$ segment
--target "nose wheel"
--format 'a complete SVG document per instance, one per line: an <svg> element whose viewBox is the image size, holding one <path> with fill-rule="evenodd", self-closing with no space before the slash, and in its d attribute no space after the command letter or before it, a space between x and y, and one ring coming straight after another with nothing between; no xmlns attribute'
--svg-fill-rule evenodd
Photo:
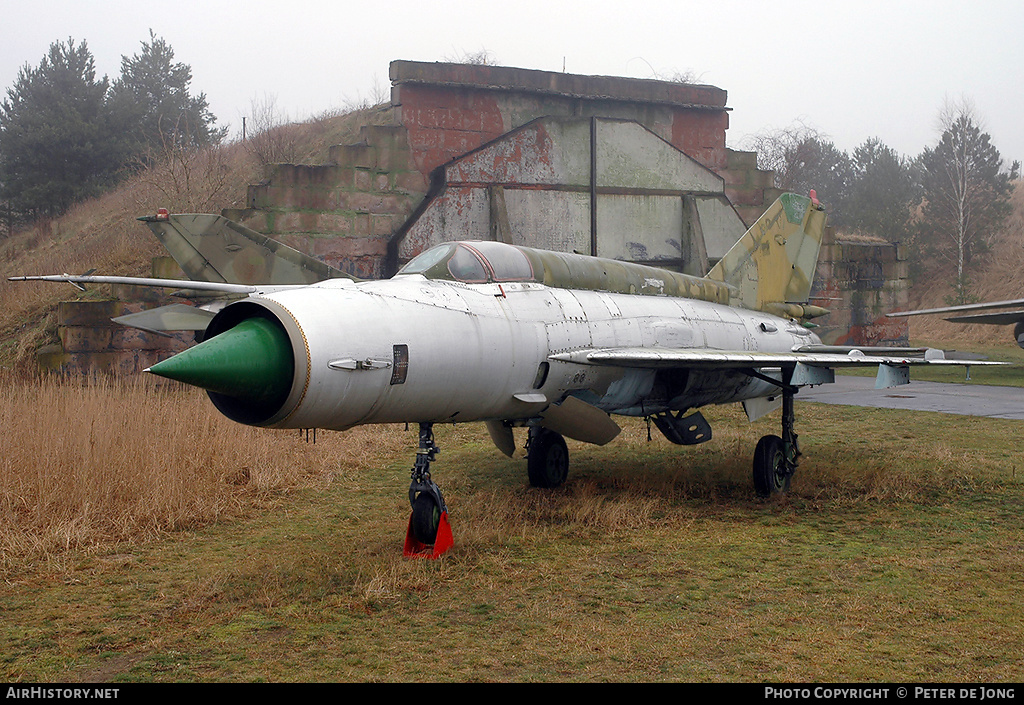
<svg viewBox="0 0 1024 705"><path fill-rule="evenodd" d="M405 543L404 554L411 557L426 557L437 558L452 547L453 539L444 498L439 488L431 479L430 464L435 458L440 449L434 442L431 423L421 423L419 433L419 445L414 466L411 473L411 482L409 490L409 498L412 510Z"/></svg>

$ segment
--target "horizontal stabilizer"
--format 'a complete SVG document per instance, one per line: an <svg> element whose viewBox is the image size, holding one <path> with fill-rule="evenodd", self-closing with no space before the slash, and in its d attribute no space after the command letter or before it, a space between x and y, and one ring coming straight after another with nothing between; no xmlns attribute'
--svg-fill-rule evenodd
<svg viewBox="0 0 1024 705"><path fill-rule="evenodd" d="M216 314L207 310L183 304L173 304L113 318L114 322L146 331L163 335L167 335L167 331L205 331L209 323Z"/></svg>
<svg viewBox="0 0 1024 705"><path fill-rule="evenodd" d="M355 278L318 260L222 216L210 214L173 214L138 218L146 223L189 279L199 281L262 285L283 285L310 284L332 278Z"/></svg>

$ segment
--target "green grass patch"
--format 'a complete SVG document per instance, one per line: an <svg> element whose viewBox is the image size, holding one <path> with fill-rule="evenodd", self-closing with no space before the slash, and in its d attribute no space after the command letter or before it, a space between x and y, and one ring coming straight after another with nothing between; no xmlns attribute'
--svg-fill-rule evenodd
<svg viewBox="0 0 1024 705"><path fill-rule="evenodd" d="M753 448L759 435L777 431L777 415L748 425L738 407L708 408L715 438L690 449L671 446L639 421L626 421L623 434L603 449L571 442L572 466L567 484L553 491L529 488L523 458L507 459L494 449L478 425L435 428L442 451L432 469L450 506L456 547L440 561L403 559L400 552L409 512L406 495L416 430L381 429L402 441L373 462L283 495L271 506L155 539L104 544L8 563L0 606L0 676L10 681L841 681L1020 682L1024 623L1019 606L1019 578L1024 549L1020 422L808 404L797 411L803 457L790 495L764 502L754 498L749 475ZM307 453L346 453L344 434L325 434ZM282 449L297 440L281 434Z"/></svg>

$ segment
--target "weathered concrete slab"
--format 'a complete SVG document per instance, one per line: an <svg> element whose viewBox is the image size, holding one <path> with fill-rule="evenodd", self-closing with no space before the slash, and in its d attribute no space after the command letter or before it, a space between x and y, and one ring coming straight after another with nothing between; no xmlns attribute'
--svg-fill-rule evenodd
<svg viewBox="0 0 1024 705"><path fill-rule="evenodd" d="M835 384L828 384L818 387L801 389L796 396L797 401L850 405L877 408L900 409L1010 419L1024 419L1024 388L968 384L960 384L913 381L908 385L882 390L874 389L874 377L837 376Z"/></svg>
<svg viewBox="0 0 1024 705"><path fill-rule="evenodd" d="M726 198L724 179L643 125L618 119L540 118L446 164L441 173L443 185L393 243L400 264L439 242L463 239L489 239L501 229L511 243L552 250L593 253L603 257L651 265L702 276L706 272L709 251L720 257L747 229ZM500 188L507 228L494 221L496 186Z"/></svg>

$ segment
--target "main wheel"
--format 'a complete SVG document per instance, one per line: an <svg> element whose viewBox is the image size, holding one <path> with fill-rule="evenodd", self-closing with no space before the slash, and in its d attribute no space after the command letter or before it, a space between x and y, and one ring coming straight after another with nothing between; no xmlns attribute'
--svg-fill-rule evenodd
<svg viewBox="0 0 1024 705"><path fill-rule="evenodd" d="M755 449L753 465L753 478L756 493L762 497L768 497L774 493L783 493L789 490L791 475L787 470L783 440L779 436L767 435L760 439Z"/></svg>
<svg viewBox="0 0 1024 705"><path fill-rule="evenodd" d="M530 484L535 487L552 488L560 486L566 479L568 474L569 458L566 443L560 434L543 429L539 429L531 436L527 459L528 465L528 473Z"/></svg>
<svg viewBox="0 0 1024 705"><path fill-rule="evenodd" d="M415 538L424 545L431 545L435 543L440 522L441 510L434 497L426 492L420 492L415 498L412 504L412 527Z"/></svg>

